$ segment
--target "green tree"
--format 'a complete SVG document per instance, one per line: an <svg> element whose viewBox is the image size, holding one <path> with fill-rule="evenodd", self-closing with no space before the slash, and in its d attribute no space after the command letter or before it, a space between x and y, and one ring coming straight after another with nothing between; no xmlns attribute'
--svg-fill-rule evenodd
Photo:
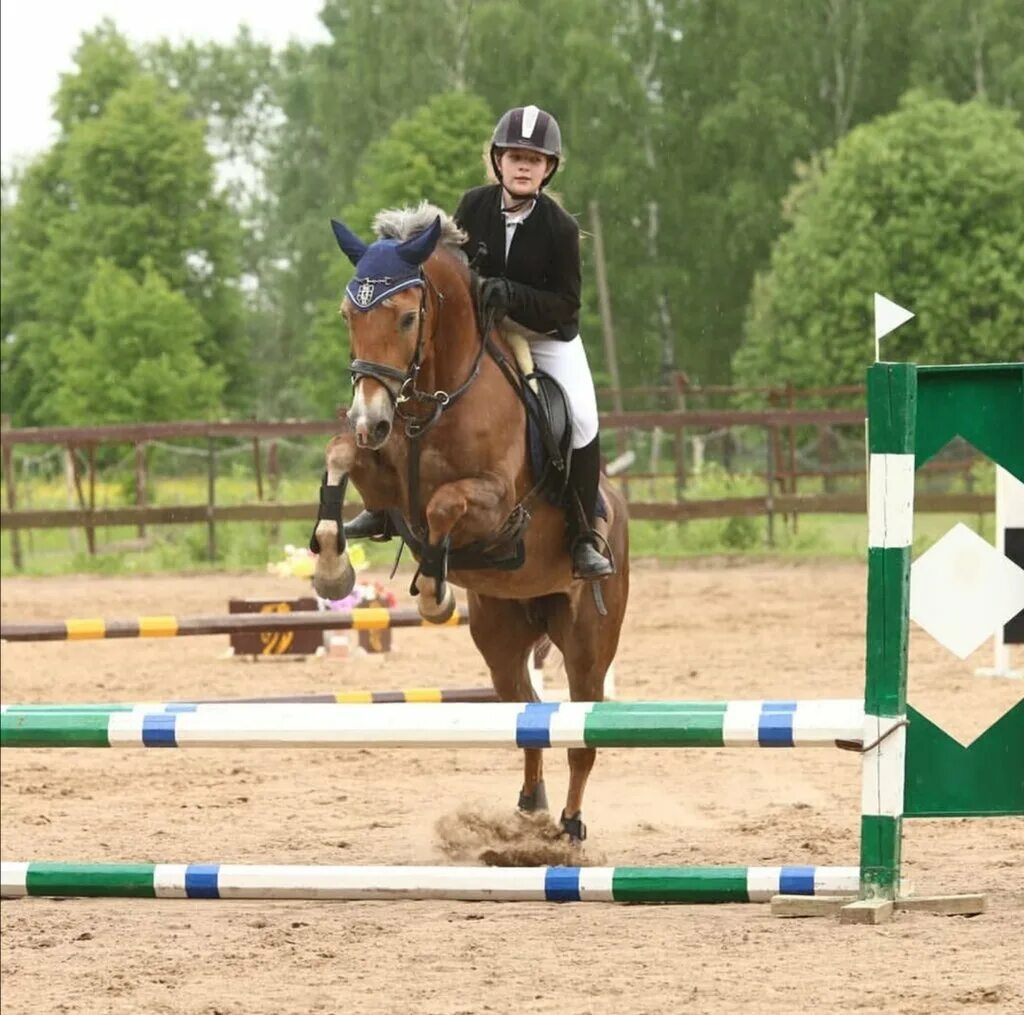
<svg viewBox="0 0 1024 1015"><path fill-rule="evenodd" d="M425 199L451 213L465 189L485 183L482 148L493 126L494 115L481 98L464 93L444 93L433 98L407 116L395 121L385 135L369 145L360 163L354 190L354 202L345 209L345 220L359 235L368 235L373 217L382 208L414 205Z"/></svg>
<svg viewBox="0 0 1024 1015"><path fill-rule="evenodd" d="M758 279L748 317L745 341L735 360L735 374L743 382L788 381L805 386L859 382L874 353L871 325L872 292L881 292L914 310L918 318L883 340L883 353L887 359L937 363L1024 359L1024 132L1018 114L975 101L961 105L911 94L897 112L855 129L826 157L812 165L786 202L790 228L774 246L770 269Z"/></svg>
<svg viewBox="0 0 1024 1015"><path fill-rule="evenodd" d="M52 397L54 420L68 424L107 423L205 417L219 407L225 378L221 368L208 366L197 352L207 329L198 309L181 293L173 291L148 260L142 264L142 280L104 259L97 265L69 338L57 345L55 361L56 387Z"/></svg>
<svg viewBox="0 0 1024 1015"><path fill-rule="evenodd" d="M65 75L54 102L64 128L55 145L27 168L18 183L16 203L5 211L3 399L19 423L46 423L56 410L52 398L56 386L55 355L77 318L100 261L106 259L141 282L148 265L196 308L204 325L199 353L210 367L221 367L229 378L228 397L237 406L245 396L248 362L242 326L237 264L241 235L237 219L216 188L213 160L205 146L203 123L189 117L185 101L129 60L123 39L105 28L86 36L77 56L80 73Z"/></svg>
<svg viewBox="0 0 1024 1015"><path fill-rule="evenodd" d="M738 0L665 0L664 14L668 39L660 57L659 80L668 105L660 137L664 164L672 167L672 175L662 174L657 184L670 194L664 205L663 257L677 275L672 290L677 312L681 366L701 380L728 380L732 355L739 344L754 274L766 267L773 243L782 230L781 200L795 181L795 166L840 139L851 127L892 110L906 87L912 10L921 0L893 0L882 5L866 0L776 0L765 5Z"/></svg>
<svg viewBox="0 0 1024 1015"><path fill-rule="evenodd" d="M955 101L983 98L995 105L1006 105L1024 112L1024 10L1019 0L922 0L918 3L912 31L915 43L911 52L913 81Z"/></svg>

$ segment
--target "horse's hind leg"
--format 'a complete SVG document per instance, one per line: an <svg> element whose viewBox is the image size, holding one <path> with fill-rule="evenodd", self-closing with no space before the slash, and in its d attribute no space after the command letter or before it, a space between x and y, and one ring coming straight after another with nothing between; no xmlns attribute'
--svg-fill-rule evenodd
<svg viewBox="0 0 1024 1015"><path fill-rule="evenodd" d="M628 589L628 561L625 553L620 557L618 574L602 584L607 615L602 617L597 610L590 586L582 586L575 597L556 599L548 618L549 632L553 642L562 650L571 699L575 701L602 701L604 697L605 677L615 657ZM596 750L592 748L570 748L568 752L570 776L565 808L559 822L572 843L581 843L586 837L586 827L581 818L585 788L596 759Z"/></svg>
<svg viewBox="0 0 1024 1015"><path fill-rule="evenodd" d="M500 701L536 701L537 697L529 677L528 662L534 645L544 632L542 624L528 615L525 603L484 596L469 592L470 628L473 639L489 668L493 685ZM524 778L518 805L521 810L529 812L548 809L543 780L543 748L524 748Z"/></svg>

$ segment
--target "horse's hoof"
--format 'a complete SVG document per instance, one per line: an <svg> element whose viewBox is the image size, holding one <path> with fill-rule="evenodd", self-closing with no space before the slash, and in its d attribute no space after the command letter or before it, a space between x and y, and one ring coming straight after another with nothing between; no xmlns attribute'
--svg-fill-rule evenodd
<svg viewBox="0 0 1024 1015"><path fill-rule="evenodd" d="M356 575L346 555L337 575L327 575L319 573L314 574L313 583L314 589L321 598L334 601L346 598L351 593L355 583Z"/></svg>
<svg viewBox="0 0 1024 1015"><path fill-rule="evenodd" d="M560 820L560 826L562 830L562 834L568 837L570 845L577 846L582 845L587 836L587 831L586 826L582 820L581 812L577 812L574 816L568 817L563 809Z"/></svg>
<svg viewBox="0 0 1024 1015"><path fill-rule="evenodd" d="M541 780L537 784L532 792L528 794L522 791L520 793L518 803L518 809L523 812L527 813L531 813L548 810L548 804L544 782Z"/></svg>
<svg viewBox="0 0 1024 1015"><path fill-rule="evenodd" d="M457 608L457 602L451 586L445 583L443 597L438 605L436 601L436 595L428 588L424 588L418 598L418 609L422 618L429 623L436 624L444 624L451 620Z"/></svg>

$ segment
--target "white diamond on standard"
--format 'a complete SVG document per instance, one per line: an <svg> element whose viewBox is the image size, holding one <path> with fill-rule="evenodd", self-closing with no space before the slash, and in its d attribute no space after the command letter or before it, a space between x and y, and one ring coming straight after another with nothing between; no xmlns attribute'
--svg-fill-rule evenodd
<svg viewBox="0 0 1024 1015"><path fill-rule="evenodd" d="M1024 607L1024 571L965 525L960 522L913 563L911 571L910 617L945 647L962 659L967 657Z"/></svg>

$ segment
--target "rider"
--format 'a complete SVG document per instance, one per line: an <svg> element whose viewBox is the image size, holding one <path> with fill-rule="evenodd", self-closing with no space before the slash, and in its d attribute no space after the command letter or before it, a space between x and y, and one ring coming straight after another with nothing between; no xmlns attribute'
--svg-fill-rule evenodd
<svg viewBox="0 0 1024 1015"><path fill-rule="evenodd" d="M570 487L585 512L585 519L571 505L568 510L574 576L591 581L614 574L614 564L600 552L593 528L597 503L600 462L596 392L578 326L581 280L578 225L574 219L542 191L558 170L561 154L561 134L556 118L532 105L509 110L499 120L491 137L490 160L497 183L471 189L464 194L453 217L469 237L463 247L481 276L480 310L498 322L506 317L529 331L534 365L555 378L566 391L572 408L573 427ZM344 528L347 536L356 538L386 535L387 527L384 512L364 512Z"/></svg>

